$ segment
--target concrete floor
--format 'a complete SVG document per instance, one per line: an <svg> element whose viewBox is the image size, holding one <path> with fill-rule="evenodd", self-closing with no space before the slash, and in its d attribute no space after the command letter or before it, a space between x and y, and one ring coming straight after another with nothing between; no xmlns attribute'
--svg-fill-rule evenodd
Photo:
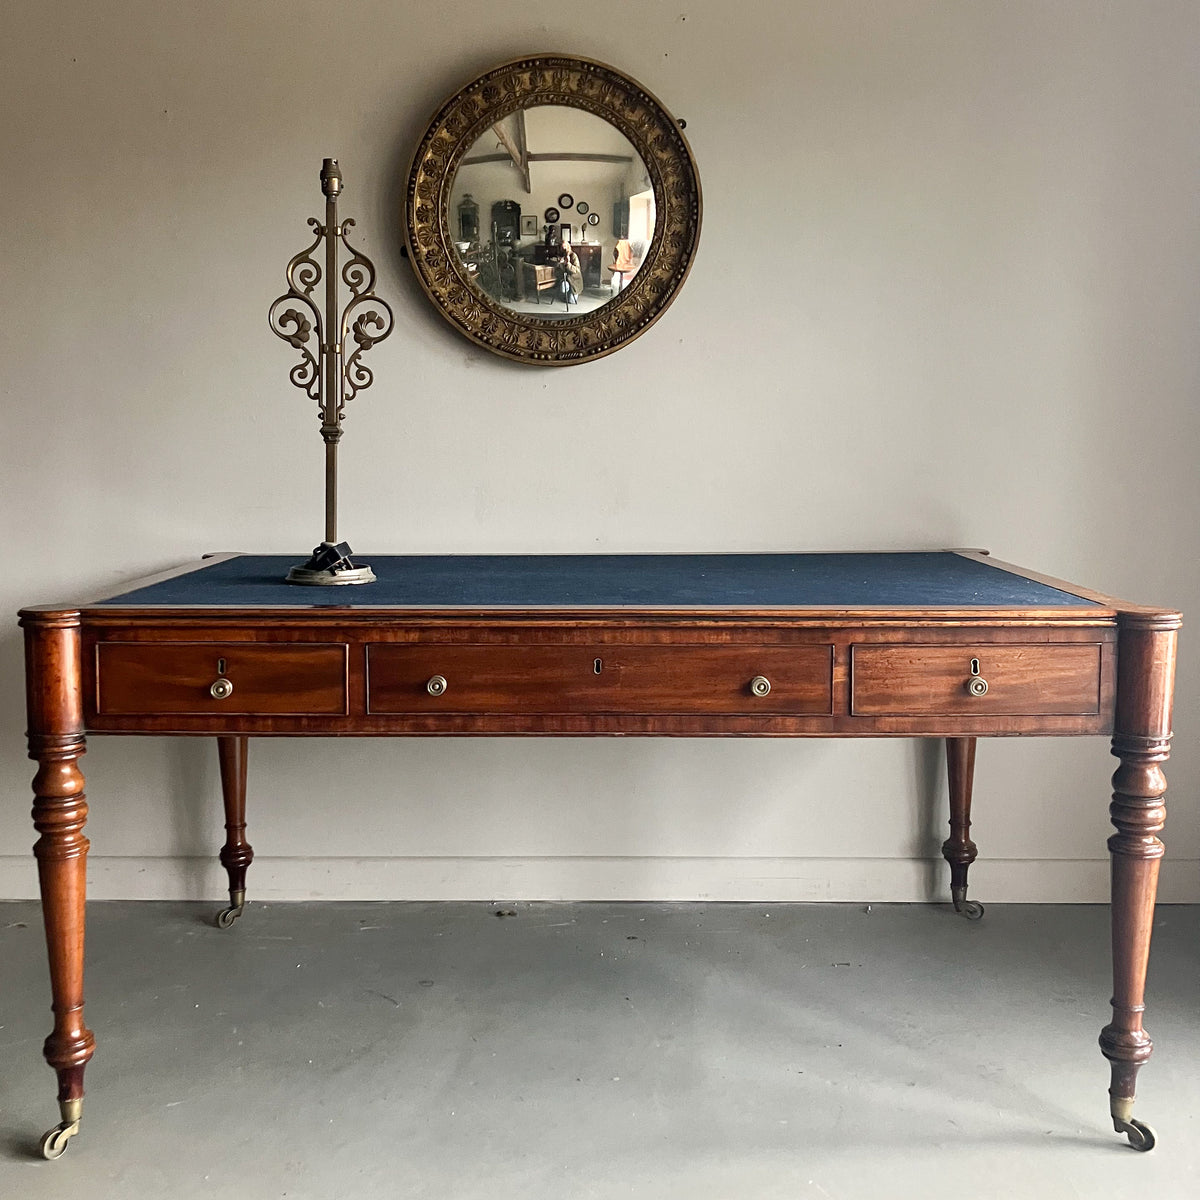
<svg viewBox="0 0 1200 1200"><path fill-rule="evenodd" d="M98 1038L82 1131L58 1163L33 1158L38 1137L55 1118L52 1075L39 1056L50 1018L39 912L34 903L0 904L0 1196L17 1198L424 1198L448 1200L578 1200L618 1197L664 1200L1099 1198L1200 1196L1200 1027L1197 910L1163 908L1157 917L1148 1022L1158 1048L1142 1075L1137 1114L1157 1127L1159 1148L1138 1155L1107 1124L1107 1070L1095 1042L1108 1010L1107 909L1082 906L993 906L977 925L935 907L607 904L513 906L511 917L479 904L256 904L227 932L210 925L214 905L106 902L89 906L88 1019Z"/></svg>

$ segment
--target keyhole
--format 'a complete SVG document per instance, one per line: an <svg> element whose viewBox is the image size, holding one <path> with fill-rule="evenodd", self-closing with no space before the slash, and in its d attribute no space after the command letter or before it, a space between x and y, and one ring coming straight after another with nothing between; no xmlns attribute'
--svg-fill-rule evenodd
<svg viewBox="0 0 1200 1200"><path fill-rule="evenodd" d="M970 661L970 672L972 676L978 676L980 673L980 664L978 658L972 658Z"/></svg>
<svg viewBox="0 0 1200 1200"><path fill-rule="evenodd" d="M217 668L217 674L223 677L226 673L226 659L222 657L218 659Z"/></svg>
<svg viewBox="0 0 1200 1200"><path fill-rule="evenodd" d="M601 674L603 665L601 658L598 657L594 659L593 668L595 674L597 675Z"/></svg>

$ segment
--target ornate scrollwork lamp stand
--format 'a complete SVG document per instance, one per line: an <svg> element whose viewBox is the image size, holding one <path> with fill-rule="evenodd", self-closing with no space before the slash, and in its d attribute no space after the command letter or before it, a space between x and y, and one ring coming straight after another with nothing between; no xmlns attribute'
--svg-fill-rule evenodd
<svg viewBox="0 0 1200 1200"><path fill-rule="evenodd" d="M355 222L350 218L338 223L337 202L343 183L336 159L324 159L320 177L326 204L325 225L310 217L307 224L316 232L313 244L293 257L286 268L288 291L273 302L268 313L271 331L301 352L301 361L290 370L289 380L317 402L325 448L325 536L306 563L292 567L286 580L296 584L335 585L369 583L376 578L370 566L353 564L349 545L337 539L337 451L347 402L371 385L374 373L362 362L362 355L389 335L394 325L391 307L373 293L376 275L372 261L351 246L346 235ZM325 286L325 313L323 317L311 295L323 278ZM351 296L339 312L339 280L349 288ZM338 273L339 240L351 256ZM312 256L323 240L325 244L325 269ZM315 348L308 344L315 334Z"/></svg>

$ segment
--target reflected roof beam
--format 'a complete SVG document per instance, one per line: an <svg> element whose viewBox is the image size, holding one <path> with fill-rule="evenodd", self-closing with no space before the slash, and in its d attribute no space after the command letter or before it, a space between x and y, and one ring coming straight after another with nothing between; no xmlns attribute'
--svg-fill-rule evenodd
<svg viewBox="0 0 1200 1200"><path fill-rule="evenodd" d="M528 155L528 161L567 161L617 163L630 163L634 161L632 155L619 155L592 153L534 153Z"/></svg>
<svg viewBox="0 0 1200 1200"><path fill-rule="evenodd" d="M531 153L526 155L526 162L548 162L559 161L611 163L628 164L634 161L633 157L628 155L618 155L583 153ZM476 165L491 162L502 162L513 161L510 153L493 153L495 154L474 155L463 159L460 165Z"/></svg>
<svg viewBox="0 0 1200 1200"><path fill-rule="evenodd" d="M498 122L492 127L497 137L506 150L514 165L521 176L525 192L531 194L531 183L529 167L529 157L527 151L524 110L518 110L515 115L515 135L504 128L503 124Z"/></svg>

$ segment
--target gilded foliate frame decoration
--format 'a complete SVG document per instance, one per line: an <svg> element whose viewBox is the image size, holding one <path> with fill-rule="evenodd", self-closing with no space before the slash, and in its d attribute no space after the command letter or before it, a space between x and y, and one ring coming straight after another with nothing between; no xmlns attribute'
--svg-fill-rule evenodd
<svg viewBox="0 0 1200 1200"><path fill-rule="evenodd" d="M540 55L512 61L485 73L454 95L434 115L413 156L406 187L406 234L408 254L422 288L449 322L471 340L506 358L534 364L567 365L604 357L632 341L658 319L673 300L691 268L699 236L702 208L699 177L690 149L679 125L651 93L627 76L603 64L574 56ZM600 308L580 316L554 319L514 312L497 303L470 280L455 251L449 202L452 184L461 159L490 126L523 108L540 104L574 106L613 124L632 144L646 166L656 203L656 226L647 257L628 286Z"/></svg>

